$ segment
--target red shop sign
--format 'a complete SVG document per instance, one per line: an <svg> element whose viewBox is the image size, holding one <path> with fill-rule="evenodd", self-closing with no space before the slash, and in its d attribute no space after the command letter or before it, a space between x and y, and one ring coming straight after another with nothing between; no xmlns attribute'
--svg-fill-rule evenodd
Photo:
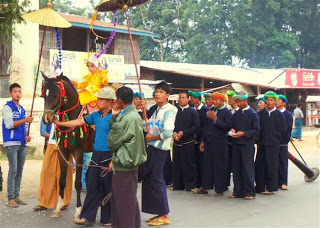
<svg viewBox="0 0 320 228"><path fill-rule="evenodd" d="M320 88L320 70L297 69L296 69L286 69L286 80L285 84L291 86L291 87L314 88Z"/></svg>

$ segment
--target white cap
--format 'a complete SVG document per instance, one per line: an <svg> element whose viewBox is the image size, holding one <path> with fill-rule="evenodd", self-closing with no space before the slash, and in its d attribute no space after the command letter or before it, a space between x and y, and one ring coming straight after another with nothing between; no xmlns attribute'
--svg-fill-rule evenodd
<svg viewBox="0 0 320 228"><path fill-rule="evenodd" d="M100 66L99 65L99 61L95 54L94 54L90 56L87 62L88 64L88 62L91 63L96 67Z"/></svg>

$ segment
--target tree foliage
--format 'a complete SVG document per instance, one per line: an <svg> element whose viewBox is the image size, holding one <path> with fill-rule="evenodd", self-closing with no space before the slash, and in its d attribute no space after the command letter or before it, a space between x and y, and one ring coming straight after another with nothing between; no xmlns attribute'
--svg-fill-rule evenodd
<svg viewBox="0 0 320 228"><path fill-rule="evenodd" d="M15 37L18 37L13 26L14 24L18 24L23 22L23 18L21 16L26 10L26 8L30 2L28 1L30 0L22 0L24 1L14 0L9 1L7 0L0 0L0 37L3 38L10 37L11 35Z"/></svg>
<svg viewBox="0 0 320 228"><path fill-rule="evenodd" d="M161 55L164 61L173 61L208 64L232 64L233 57L240 59L246 64L251 67L278 68L291 67L320 68L320 0L185 0L153 0L144 6L129 10L131 26L152 32L160 36L157 40L146 37L141 37L141 59L161 61ZM84 11L70 6L70 0L54 0L54 6L58 11L83 15ZM110 14L100 14L98 19L105 20L110 20L114 17ZM122 12L118 12L119 24L125 24L125 19ZM94 7L96 0L89 0ZM88 14L92 15L93 7Z"/></svg>

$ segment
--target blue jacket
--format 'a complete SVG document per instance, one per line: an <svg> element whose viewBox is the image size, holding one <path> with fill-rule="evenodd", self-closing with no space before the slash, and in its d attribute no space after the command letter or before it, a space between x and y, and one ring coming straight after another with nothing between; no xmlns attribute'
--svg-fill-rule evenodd
<svg viewBox="0 0 320 228"><path fill-rule="evenodd" d="M21 146L25 146L26 142L25 139L26 135L25 128L25 123L15 128L11 129L7 129L4 123L4 119L2 122L2 126L3 142L13 141L17 141L21 142ZM21 112L22 113L20 113L16 104L12 101L9 101L5 104L7 105L11 108L13 115L13 121L16 121L27 118L26 117L26 113L23 107L20 104Z"/></svg>

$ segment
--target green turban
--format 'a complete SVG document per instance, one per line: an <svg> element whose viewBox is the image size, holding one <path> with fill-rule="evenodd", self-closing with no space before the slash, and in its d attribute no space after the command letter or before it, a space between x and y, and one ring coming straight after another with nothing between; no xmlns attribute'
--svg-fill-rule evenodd
<svg viewBox="0 0 320 228"><path fill-rule="evenodd" d="M279 97L276 93L272 91L269 91L265 93L264 96L265 99L270 98L274 98L276 100L280 99L279 98Z"/></svg>

